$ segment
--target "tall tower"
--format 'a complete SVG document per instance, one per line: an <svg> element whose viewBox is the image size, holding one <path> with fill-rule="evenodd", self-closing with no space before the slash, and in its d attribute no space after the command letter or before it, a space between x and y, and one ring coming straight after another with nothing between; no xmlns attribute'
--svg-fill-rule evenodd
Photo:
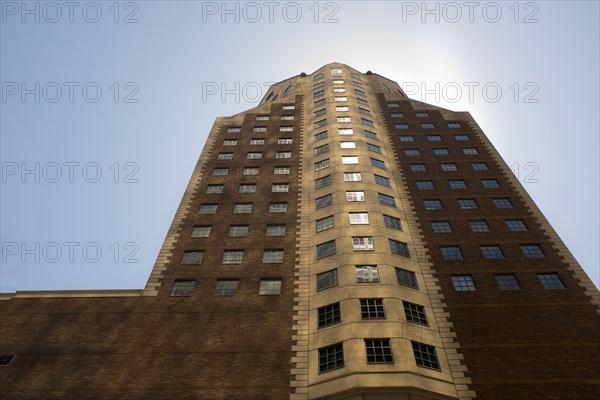
<svg viewBox="0 0 600 400"><path fill-rule="evenodd" d="M21 292L2 296L2 323L12 330L0 340L0 383L16 398L34 398L42 392L69 399L94 394L99 398L157 398L306 400L311 399L592 399L598 393L599 293L468 112L454 112L409 99L396 83L371 72L361 73L343 64L334 63L273 85L256 108L215 122L147 284L142 291L78 292ZM26 322L57 328L81 319L105 328L91 340L51 343L22 334L19 327ZM85 378L73 363L94 368L94 381ZM67 382L66 387L55 388L51 368Z"/></svg>

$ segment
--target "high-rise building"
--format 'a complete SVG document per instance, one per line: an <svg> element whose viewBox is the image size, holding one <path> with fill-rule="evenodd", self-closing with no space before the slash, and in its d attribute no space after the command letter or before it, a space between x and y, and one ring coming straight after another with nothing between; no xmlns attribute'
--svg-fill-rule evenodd
<svg viewBox="0 0 600 400"><path fill-rule="evenodd" d="M398 84L372 72L362 73L344 64L334 63L273 85L257 108L216 120L144 290L25 292L1 295L0 382L3 398L98 399L306 400L311 399L393 400L408 399L593 399L600 391L599 293L468 112L451 111L409 99Z"/></svg>

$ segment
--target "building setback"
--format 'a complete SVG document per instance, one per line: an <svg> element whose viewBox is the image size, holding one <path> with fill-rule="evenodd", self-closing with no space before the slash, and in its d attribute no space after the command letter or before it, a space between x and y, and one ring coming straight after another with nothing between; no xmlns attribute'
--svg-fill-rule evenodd
<svg viewBox="0 0 600 400"><path fill-rule="evenodd" d="M257 107L231 117L216 119L144 290L18 292L0 295L0 389L5 399L144 399L269 400L346 399L350 400L501 399L594 399L600 391L599 293L468 112L454 112L408 98L397 83L371 72L361 73L343 64L334 63L273 85Z"/></svg>

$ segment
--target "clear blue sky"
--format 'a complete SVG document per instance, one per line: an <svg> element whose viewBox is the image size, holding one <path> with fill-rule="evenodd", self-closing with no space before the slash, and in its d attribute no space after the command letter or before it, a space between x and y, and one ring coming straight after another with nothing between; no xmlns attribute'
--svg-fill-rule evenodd
<svg viewBox="0 0 600 400"><path fill-rule="evenodd" d="M103 2L76 2L71 9L61 3L2 1L0 33L2 93L0 123L3 180L1 186L1 239L3 247L0 292L20 290L143 288L215 117L235 114L255 106L269 84L338 60L362 71L371 70L398 82L415 98L453 110L470 111L597 286L599 281L599 9L597 1L505 2L480 2L470 10L463 3L427 3L427 11L420 2L276 2L270 10L264 3L227 3L229 14L220 2L172 1ZM206 92L216 85L221 93Z"/></svg>

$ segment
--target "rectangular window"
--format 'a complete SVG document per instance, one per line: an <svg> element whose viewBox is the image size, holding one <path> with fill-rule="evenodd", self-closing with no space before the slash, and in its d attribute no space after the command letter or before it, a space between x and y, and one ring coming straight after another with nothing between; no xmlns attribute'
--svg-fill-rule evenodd
<svg viewBox="0 0 600 400"><path fill-rule="evenodd" d="M480 249L484 258L487 259L503 259L504 255L502 251L500 246L496 245L483 245L485 246L480 246Z"/></svg>
<svg viewBox="0 0 600 400"><path fill-rule="evenodd" d="M336 244L335 240L332 240L327 242L320 244L316 246L316 258L319 259L330 256L336 254ZM337 284L337 271L336 273L336 286Z"/></svg>
<svg viewBox="0 0 600 400"><path fill-rule="evenodd" d="M342 156L342 164L349 165L354 165L359 163L358 158L357 156Z"/></svg>
<svg viewBox="0 0 600 400"><path fill-rule="evenodd" d="M320 90L318 91L314 91L313 93L313 97L316 98L320 97L325 95L325 91L324 90Z"/></svg>
<svg viewBox="0 0 600 400"><path fill-rule="evenodd" d="M329 326L341 322L341 318L340 305L339 303L335 303L330 305L318 308L317 313L318 311L318 327L321 328Z"/></svg>
<svg viewBox="0 0 600 400"><path fill-rule="evenodd" d="M349 107L347 106L336 106L336 112L347 112L349 111Z"/></svg>
<svg viewBox="0 0 600 400"><path fill-rule="evenodd" d="M361 124L367 126L372 127L376 126L375 125L373 121L362 118L361 119Z"/></svg>
<svg viewBox="0 0 600 400"><path fill-rule="evenodd" d="M458 202L460 208L463 209L476 209L479 207L474 199L459 199Z"/></svg>
<svg viewBox="0 0 600 400"><path fill-rule="evenodd" d="M395 268L397 280L399 285L415 289L419 289L418 283L416 278L416 274L412 271L407 270L400 268Z"/></svg>
<svg viewBox="0 0 600 400"><path fill-rule="evenodd" d="M219 153L217 160L232 160L233 158L233 153Z"/></svg>
<svg viewBox="0 0 600 400"><path fill-rule="evenodd" d="M495 280L498 286L502 290L520 290L521 288L514 274L503 274L499 275L494 275Z"/></svg>
<svg viewBox="0 0 600 400"><path fill-rule="evenodd" d="M355 251L369 251L374 250L373 240L372 237L352 237L352 243L354 252Z"/></svg>
<svg viewBox="0 0 600 400"><path fill-rule="evenodd" d="M281 295L282 280L278 278L278 279L260 279L259 295Z"/></svg>
<svg viewBox="0 0 600 400"><path fill-rule="evenodd" d="M391 116L391 118L395 119L399 119L404 118L404 114L402 113L392 113Z"/></svg>
<svg viewBox="0 0 600 400"><path fill-rule="evenodd" d="M333 201L332 194L329 194L315 199L315 208L318 209L323 208L325 207L333 204Z"/></svg>
<svg viewBox="0 0 600 400"><path fill-rule="evenodd" d="M260 127L255 127L253 128L253 132L258 133L262 133L267 132L267 127L263 126L258 126Z"/></svg>
<svg viewBox="0 0 600 400"><path fill-rule="evenodd" d="M353 135L353 129L351 128L341 128L339 129L338 130L338 134L341 135Z"/></svg>
<svg viewBox="0 0 600 400"><path fill-rule="evenodd" d="M509 198L495 198L493 199L492 200L494 205L498 208L513 208L513 205Z"/></svg>
<svg viewBox="0 0 600 400"><path fill-rule="evenodd" d="M317 283L317 291L319 291L339 286L338 285L338 279L337 268L332 270L321 273L316 275Z"/></svg>
<svg viewBox="0 0 600 400"><path fill-rule="evenodd" d="M499 188L500 186L497 180L495 179L482 179L481 182L484 188Z"/></svg>
<svg viewBox="0 0 600 400"><path fill-rule="evenodd" d="M334 228L334 219L333 215L317 220L316 223L316 231L317 233Z"/></svg>
<svg viewBox="0 0 600 400"><path fill-rule="evenodd" d="M327 131L323 131L325 132L321 132L313 136L315 141L319 141L324 139L328 137L328 135Z"/></svg>
<svg viewBox="0 0 600 400"><path fill-rule="evenodd" d="M270 203L269 208L269 213L283 213L287 212L287 203L285 202L282 202L278 203Z"/></svg>
<svg viewBox="0 0 600 400"><path fill-rule="evenodd" d="M414 142L414 136L410 135L400 135L399 138L400 142L406 143L410 142Z"/></svg>
<svg viewBox="0 0 600 400"><path fill-rule="evenodd" d="M441 246L440 249L442 256L445 260L460 260L464 259L460 246Z"/></svg>
<svg viewBox="0 0 600 400"><path fill-rule="evenodd" d="M368 213L364 212L352 212L354 213L349 213L349 222L351 225L355 224L360 225L362 224L367 225L369 224L369 220Z"/></svg>
<svg viewBox="0 0 600 400"><path fill-rule="evenodd" d="M256 191L256 184L240 184L239 191L237 192L242 193L255 193Z"/></svg>
<svg viewBox="0 0 600 400"><path fill-rule="evenodd" d="M327 120L325 119L318 121L314 123L314 128L316 128L317 129L327 125Z"/></svg>
<svg viewBox="0 0 600 400"><path fill-rule="evenodd" d="M386 317L384 307L383 299L379 298L371 298L367 299L360 299L361 311L361 319L385 319Z"/></svg>
<svg viewBox="0 0 600 400"><path fill-rule="evenodd" d="M192 295L195 285L195 280L181 280L179 281L175 281L171 292L171 296L176 297L188 297Z"/></svg>
<svg viewBox="0 0 600 400"><path fill-rule="evenodd" d="M241 131L241 127L231 127L227 129L227 133L240 133Z"/></svg>
<svg viewBox="0 0 600 400"><path fill-rule="evenodd" d="M352 122L351 119L351 117L347 116L338 116L337 118L337 122L340 123L348 123Z"/></svg>
<svg viewBox="0 0 600 400"><path fill-rule="evenodd" d="M426 210L432 210L439 209L443 209L442 201L435 199L431 200L423 200L424 206Z"/></svg>
<svg viewBox="0 0 600 400"><path fill-rule="evenodd" d="M262 263L282 263L284 259L284 250L282 249L265 249L263 253L263 256Z"/></svg>
<svg viewBox="0 0 600 400"><path fill-rule="evenodd" d="M424 118L429 117L429 114L426 112L416 112L416 117L419 118Z"/></svg>
<svg viewBox="0 0 600 400"><path fill-rule="evenodd" d="M323 79L324 75L322 74L317 74L319 75L315 75L313 78L313 81L317 81Z"/></svg>
<svg viewBox="0 0 600 400"><path fill-rule="evenodd" d="M454 137L456 141L468 141L470 140L468 135L455 135Z"/></svg>
<svg viewBox="0 0 600 400"><path fill-rule="evenodd" d="M247 159L262 159L262 152L250 152L248 153L247 154Z"/></svg>
<svg viewBox="0 0 600 400"><path fill-rule="evenodd" d="M348 202L361 202L365 201L365 195L364 191L350 191L346 192L346 198Z"/></svg>
<svg viewBox="0 0 600 400"><path fill-rule="evenodd" d="M181 263L182 264L186 265L190 265L201 264L204 255L204 251L185 251Z"/></svg>
<svg viewBox="0 0 600 400"><path fill-rule="evenodd" d="M435 222L431 222L431 225L434 233L451 233L452 229L450 223L447 221L433 221Z"/></svg>
<svg viewBox="0 0 600 400"><path fill-rule="evenodd" d="M209 237L211 230L211 226L209 225L207 226L194 226L192 230L191 237L194 238L198 238Z"/></svg>
<svg viewBox="0 0 600 400"><path fill-rule="evenodd" d="M480 163L472 163L471 165L473 170L488 170L489 168L487 164L488 163L482 162Z"/></svg>
<svg viewBox="0 0 600 400"><path fill-rule="evenodd" d="M235 296L237 293L238 284L238 280L224 280L218 279L214 294L216 296Z"/></svg>
<svg viewBox="0 0 600 400"><path fill-rule="evenodd" d="M538 273L537 275L540 282L545 289L564 289L565 287L564 283L563 283L558 274L554 273Z"/></svg>
<svg viewBox="0 0 600 400"><path fill-rule="evenodd" d="M466 155L476 155L478 154L478 150L475 148L463 148L463 153Z"/></svg>
<svg viewBox="0 0 600 400"><path fill-rule="evenodd" d="M451 280L455 291L475 291L476 287L472 278L470 275L458 275L454 276L451 276Z"/></svg>
<svg viewBox="0 0 600 400"><path fill-rule="evenodd" d="M243 175L250 176L252 176L259 175L259 171L260 171L259 167L245 167L243 170Z"/></svg>
<svg viewBox="0 0 600 400"><path fill-rule="evenodd" d="M378 197L380 204L389 206L396 207L395 200L393 197L380 193L378 193Z"/></svg>
<svg viewBox="0 0 600 400"><path fill-rule="evenodd" d="M360 172L353 172L349 173L344 173L344 181L347 182L358 182L362 181L362 176Z"/></svg>
<svg viewBox="0 0 600 400"><path fill-rule="evenodd" d="M424 190L432 190L434 189L434 185L432 181L416 181L416 182L417 189Z"/></svg>
<svg viewBox="0 0 600 400"><path fill-rule="evenodd" d="M318 189L326 186L331 185L332 181L331 176L329 175L326 176L315 180L315 189Z"/></svg>
<svg viewBox="0 0 600 400"><path fill-rule="evenodd" d="M440 164L442 171L448 172L457 171L458 169L456 164L454 163L444 163Z"/></svg>
<svg viewBox="0 0 600 400"><path fill-rule="evenodd" d="M326 114L326 109L324 108L319 110L318 110L314 112L314 116L317 117L321 116Z"/></svg>
<svg viewBox="0 0 600 400"><path fill-rule="evenodd" d="M281 118L281 120L293 120L295 119L294 115L282 115Z"/></svg>
<svg viewBox="0 0 600 400"><path fill-rule="evenodd" d="M316 107L324 105L326 101L324 100L326 99L321 99L319 100L314 102L314 106Z"/></svg>
<svg viewBox="0 0 600 400"><path fill-rule="evenodd" d="M449 183L450 188L453 189L466 189L467 187L466 182L463 180L450 180Z"/></svg>
<svg viewBox="0 0 600 400"><path fill-rule="evenodd" d="M252 207L253 207L252 203L236 203L234 207L234 213L241 213L239 214L247 213L251 213L252 211Z"/></svg>
<svg viewBox="0 0 600 400"><path fill-rule="evenodd" d="M520 247L525 257L530 258L544 258L545 256L540 246L536 244L532 244L534 245L520 245Z"/></svg>
<svg viewBox="0 0 600 400"><path fill-rule="evenodd" d="M415 156L420 156L420 151L417 149L405 149L404 152L405 155L408 156L414 157Z"/></svg>
<svg viewBox="0 0 600 400"><path fill-rule="evenodd" d="M347 102L348 100L349 99L345 96L336 96L334 99L335 102Z"/></svg>
<svg viewBox="0 0 600 400"><path fill-rule="evenodd" d="M411 163L410 168L412 172L426 172L427 170L427 168L425 164L412 164Z"/></svg>
<svg viewBox="0 0 600 400"><path fill-rule="evenodd" d="M391 187L391 181L386 177L381 176L377 175L374 175L376 184L388 187Z"/></svg>
<svg viewBox="0 0 600 400"><path fill-rule="evenodd" d="M260 115L256 116L256 121L268 121L269 119L269 115Z"/></svg>
<svg viewBox="0 0 600 400"><path fill-rule="evenodd" d="M291 138L279 138L277 143L279 144L277 145L284 145L291 144L293 143L293 139Z"/></svg>
<svg viewBox="0 0 600 400"><path fill-rule="evenodd" d="M13 359L14 359L14 355L0 355L0 367L5 367L9 366Z"/></svg>
<svg viewBox="0 0 600 400"><path fill-rule="evenodd" d="M324 144L326 145L319 146L314 149L314 153L315 155L319 155L325 153L329 151L329 144Z"/></svg>
<svg viewBox="0 0 600 400"><path fill-rule="evenodd" d="M404 123L400 124L396 124L394 125L395 129L404 130L405 130L409 129L409 125Z"/></svg>
<svg viewBox="0 0 600 400"><path fill-rule="evenodd" d="M352 83L352 85L359 87L364 87L364 85L362 83L354 81L350 82Z"/></svg>
<svg viewBox="0 0 600 400"><path fill-rule="evenodd" d="M225 250L223 254L222 263L223 264L241 264L243 260L244 251L242 250Z"/></svg>
<svg viewBox="0 0 600 400"><path fill-rule="evenodd" d="M250 145L264 145L265 143L265 139L251 139L250 141Z"/></svg>
<svg viewBox="0 0 600 400"><path fill-rule="evenodd" d="M273 183L272 186L272 192L275 193L285 193L289 192L289 184L287 183Z"/></svg>
<svg viewBox="0 0 600 400"><path fill-rule="evenodd" d="M229 237L247 237L248 233L249 227L248 225L230 225L229 232Z"/></svg>
<svg viewBox="0 0 600 400"><path fill-rule="evenodd" d="M404 301L403 300L404 311L408 322L411 322L424 325L428 325L428 323L425 311L424 306Z"/></svg>
<svg viewBox="0 0 600 400"><path fill-rule="evenodd" d="M206 193L214 194L218 194L223 193L224 187L224 185L209 185L208 184Z"/></svg>
<svg viewBox="0 0 600 400"><path fill-rule="evenodd" d="M410 257L410 254L409 249L407 243L391 239L388 239L391 253L397 255L404 257Z"/></svg>
<svg viewBox="0 0 600 400"><path fill-rule="evenodd" d="M360 80L363 78L359 77L361 76L355 73L351 73L350 76L354 79Z"/></svg>
<svg viewBox="0 0 600 400"><path fill-rule="evenodd" d="M283 105L282 108L282 110L294 110L295 108L295 106L293 105Z"/></svg>
<svg viewBox="0 0 600 400"><path fill-rule="evenodd" d="M399 218L394 217L384 214L383 216L384 220L384 224L386 227L398 230L402 230L402 226L401 221Z"/></svg>
<svg viewBox="0 0 600 400"><path fill-rule="evenodd" d="M354 89L354 93L361 96L366 96L366 93L363 91L358 89Z"/></svg>
<svg viewBox="0 0 600 400"><path fill-rule="evenodd" d="M367 147L368 151L369 151L381 154L382 152L381 148L380 146L372 145L374 144L367 143Z"/></svg>
<svg viewBox="0 0 600 400"><path fill-rule="evenodd" d="M289 175L291 171L291 167L287 166L281 166L279 167L274 167L274 169L273 171L274 175Z"/></svg>
<svg viewBox="0 0 600 400"><path fill-rule="evenodd" d="M528 229L526 225L523 220L506 220L505 222L508 228L511 232L515 232L528 231Z"/></svg>
<svg viewBox="0 0 600 400"><path fill-rule="evenodd" d="M428 135L427 138L428 141L431 142L441 142L442 140L441 136L437 135Z"/></svg>
<svg viewBox="0 0 600 400"><path fill-rule="evenodd" d="M439 156L445 156L449 155L449 153L448 149L443 148L441 149L433 149L433 151L434 155Z"/></svg>
<svg viewBox="0 0 600 400"><path fill-rule="evenodd" d="M366 115L371 116L371 112L369 110L362 108L359 107L359 113Z"/></svg>
<svg viewBox="0 0 600 400"><path fill-rule="evenodd" d="M288 159L292 157L292 153L290 152L276 152L276 159Z"/></svg>
<svg viewBox="0 0 600 400"><path fill-rule="evenodd" d="M236 146L238 141L235 139L228 139L223 141L223 146Z"/></svg>
<svg viewBox="0 0 600 400"><path fill-rule="evenodd" d="M393 363L394 361L391 346L390 339L365 339L365 343L366 355L367 363Z"/></svg>
<svg viewBox="0 0 600 400"><path fill-rule="evenodd" d="M360 98L356 98L357 103L363 105L368 106L369 104L367 100Z"/></svg>
<svg viewBox="0 0 600 400"><path fill-rule="evenodd" d="M365 137L376 140L378 140L378 137L376 133L368 130L364 130L364 133Z"/></svg>
<svg viewBox="0 0 600 400"><path fill-rule="evenodd" d="M328 159L326 159L315 163L314 166L315 171L318 171L329 167L330 165L330 160Z"/></svg>
<svg viewBox="0 0 600 400"><path fill-rule="evenodd" d="M282 132L292 132L293 130L293 126L280 126L280 127L279 131Z"/></svg>
<svg viewBox="0 0 600 400"><path fill-rule="evenodd" d="M387 107L390 108L398 108L400 107L399 103L387 103Z"/></svg>
<svg viewBox="0 0 600 400"><path fill-rule="evenodd" d="M461 124L459 123L448 123L448 128L455 129L459 129L461 128Z"/></svg>
<svg viewBox="0 0 600 400"><path fill-rule="evenodd" d="M344 367L344 361L343 346L342 342L337 344L333 345L322 348L319 349L319 373L322 373Z"/></svg>
<svg viewBox="0 0 600 400"><path fill-rule="evenodd" d="M215 214L217 210L218 206L217 204L202 204L199 209L199 214Z"/></svg>
<svg viewBox="0 0 600 400"><path fill-rule="evenodd" d="M489 226L486 221L480 220L476 221L469 221L469 225L473 233L474 232L489 232L490 230Z"/></svg>
<svg viewBox="0 0 600 400"><path fill-rule="evenodd" d="M379 282L379 278L378 269L376 265L358 265L354 268L356 268L356 283L375 283Z"/></svg>
<svg viewBox="0 0 600 400"><path fill-rule="evenodd" d="M342 77L342 70L337 68L335 69L331 69L331 76L334 77Z"/></svg>
<svg viewBox="0 0 600 400"><path fill-rule="evenodd" d="M435 127L436 126L432 123L421 123L421 128L424 129L434 129Z"/></svg>
<svg viewBox="0 0 600 400"><path fill-rule="evenodd" d="M374 167L382 169L386 169L384 161L372 158L370 158L371 165Z"/></svg>
<svg viewBox="0 0 600 400"><path fill-rule="evenodd" d="M419 343L413 341L412 344L416 365L422 367L440 370L440 366L438 360L435 349L435 347Z"/></svg>
<svg viewBox="0 0 600 400"><path fill-rule="evenodd" d="M356 142L352 141L344 141L340 142L340 148L345 149L355 149L356 147Z"/></svg>

